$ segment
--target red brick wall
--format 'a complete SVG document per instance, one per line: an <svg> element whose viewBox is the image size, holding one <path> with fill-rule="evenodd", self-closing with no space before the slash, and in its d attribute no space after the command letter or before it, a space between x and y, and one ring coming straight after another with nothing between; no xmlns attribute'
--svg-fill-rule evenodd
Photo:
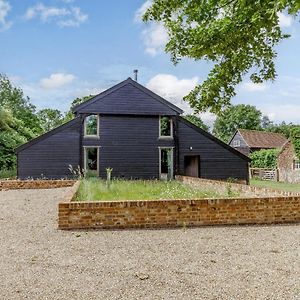
<svg viewBox="0 0 300 300"><path fill-rule="evenodd" d="M225 199L209 200L169 200L147 201L131 201L121 202L117 201L99 202L69 202L59 203L59 212L58 225L59 229L112 229L135 228L149 228L172 227L214 225L251 224L292 223L296 223L300 222L300 197L280 197L241 199L233 199L229 198Z"/></svg>
<svg viewBox="0 0 300 300"><path fill-rule="evenodd" d="M76 181L74 180L4 180L0 181L0 190L21 189L46 189L64 187L68 187L73 186Z"/></svg>

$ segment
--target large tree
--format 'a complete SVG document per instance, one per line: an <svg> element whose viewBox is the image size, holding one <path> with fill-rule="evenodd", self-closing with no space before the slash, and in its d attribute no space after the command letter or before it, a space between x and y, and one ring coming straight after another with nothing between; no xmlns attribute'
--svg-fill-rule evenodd
<svg viewBox="0 0 300 300"><path fill-rule="evenodd" d="M64 119L64 117L60 110L47 108L39 111L38 111L37 115L40 121L43 131L45 132L49 131L54 128L57 127L63 123Z"/></svg>
<svg viewBox="0 0 300 300"><path fill-rule="evenodd" d="M16 157L14 151L16 147L34 137L42 132L39 119L35 113L35 106L30 103L29 98L25 97L22 90L14 86L6 76L0 74L0 170L9 169L14 169L16 162Z"/></svg>
<svg viewBox="0 0 300 300"><path fill-rule="evenodd" d="M182 116L190 122L197 126L198 127L206 131L209 131L209 126L208 126L203 122L201 118L195 115L184 115L186 116Z"/></svg>
<svg viewBox="0 0 300 300"><path fill-rule="evenodd" d="M0 74L0 107L7 110L12 112L14 117L19 120L21 120L26 128L30 128L32 132L36 134L36 135L41 134L42 130L39 119L36 114L36 107L30 102L29 98L24 96L22 89L14 86L6 75Z"/></svg>
<svg viewBox="0 0 300 300"><path fill-rule="evenodd" d="M240 104L242 105L231 106L224 110L217 118L214 124L213 134L225 142L228 142L233 135L236 130L239 129L262 130L262 126L266 120L267 116L262 116L262 114L255 106Z"/></svg>
<svg viewBox="0 0 300 300"><path fill-rule="evenodd" d="M66 122L72 120L74 117L74 113L73 115L72 109L76 106L82 103L87 101L93 97L93 95L89 95L89 96L78 97L72 101L70 109L66 114L64 118L64 122Z"/></svg>
<svg viewBox="0 0 300 300"><path fill-rule="evenodd" d="M251 80L255 83L260 83L266 80L274 80L276 76L274 61L277 55L275 47L282 40L289 36L282 33L279 23L279 14L284 12L296 16L300 10L300 0L153 0L152 4L143 17L144 21L162 22L169 34L169 40L165 49L171 56L172 61L176 64L185 57L197 60L203 59L215 63L205 82L199 85L185 97L196 112L208 110L217 114L230 104L230 100L235 94L235 86L240 83L245 75L249 74Z"/></svg>

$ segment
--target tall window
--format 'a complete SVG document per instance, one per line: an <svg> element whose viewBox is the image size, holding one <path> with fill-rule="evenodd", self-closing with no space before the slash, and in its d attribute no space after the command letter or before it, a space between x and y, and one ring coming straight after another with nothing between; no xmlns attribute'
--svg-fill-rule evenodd
<svg viewBox="0 0 300 300"><path fill-rule="evenodd" d="M300 170L300 160L294 160L294 170Z"/></svg>
<svg viewBox="0 0 300 300"><path fill-rule="evenodd" d="M170 117L164 116L160 116L160 120L159 125L160 123L160 137L171 137L173 136L173 132L172 119Z"/></svg>
<svg viewBox="0 0 300 300"><path fill-rule="evenodd" d="M87 136L99 136L99 124L98 115L90 115L85 118L84 127L84 135Z"/></svg>

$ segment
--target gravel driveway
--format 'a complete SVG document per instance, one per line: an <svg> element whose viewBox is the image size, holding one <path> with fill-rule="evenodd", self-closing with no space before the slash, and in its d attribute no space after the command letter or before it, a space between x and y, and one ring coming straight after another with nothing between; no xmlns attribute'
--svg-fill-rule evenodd
<svg viewBox="0 0 300 300"><path fill-rule="evenodd" d="M56 222L57 214L57 203L69 188L48 190L24 190L0 192L0 299L152 299L300 299L300 225L278 226L208 227L192 229L160 230L94 231L58 231Z"/></svg>

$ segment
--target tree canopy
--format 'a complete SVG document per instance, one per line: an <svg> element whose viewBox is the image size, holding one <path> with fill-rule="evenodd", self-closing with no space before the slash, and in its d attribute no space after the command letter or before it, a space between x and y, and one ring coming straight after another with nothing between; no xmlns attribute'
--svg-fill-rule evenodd
<svg viewBox="0 0 300 300"><path fill-rule="evenodd" d="M201 118L195 115L186 115L183 117L198 127L206 131L209 131L209 126L208 126L203 122Z"/></svg>
<svg viewBox="0 0 300 300"><path fill-rule="evenodd" d="M40 121L41 126L44 132L50 131L52 129L59 126L59 125L63 124L64 120L64 116L60 110L56 109L54 109L47 108L39 111L38 111L37 115Z"/></svg>
<svg viewBox="0 0 300 300"><path fill-rule="evenodd" d="M184 0L153 0L152 4L143 16L143 20L147 22L153 21L163 23L169 34L169 39L165 49L171 56L171 60L176 64L184 57L196 60L203 59L215 63L205 81L188 94L185 98L195 110L196 112L209 110L214 113L218 113L229 105L232 97L236 94L235 88L242 80L244 76L248 74L254 83L260 83L267 80L274 80L276 76L274 60L277 55L275 47L279 42L289 36L282 33L279 23L279 14L284 12L297 16L300 10L300 0L294 0Z"/></svg>
<svg viewBox="0 0 300 300"><path fill-rule="evenodd" d="M229 142L230 139L233 135L237 129L264 130L263 126L268 118L266 116L262 116L262 113L254 106L241 104L239 105L231 106L224 110L217 118L214 124L213 134L225 142Z"/></svg>

